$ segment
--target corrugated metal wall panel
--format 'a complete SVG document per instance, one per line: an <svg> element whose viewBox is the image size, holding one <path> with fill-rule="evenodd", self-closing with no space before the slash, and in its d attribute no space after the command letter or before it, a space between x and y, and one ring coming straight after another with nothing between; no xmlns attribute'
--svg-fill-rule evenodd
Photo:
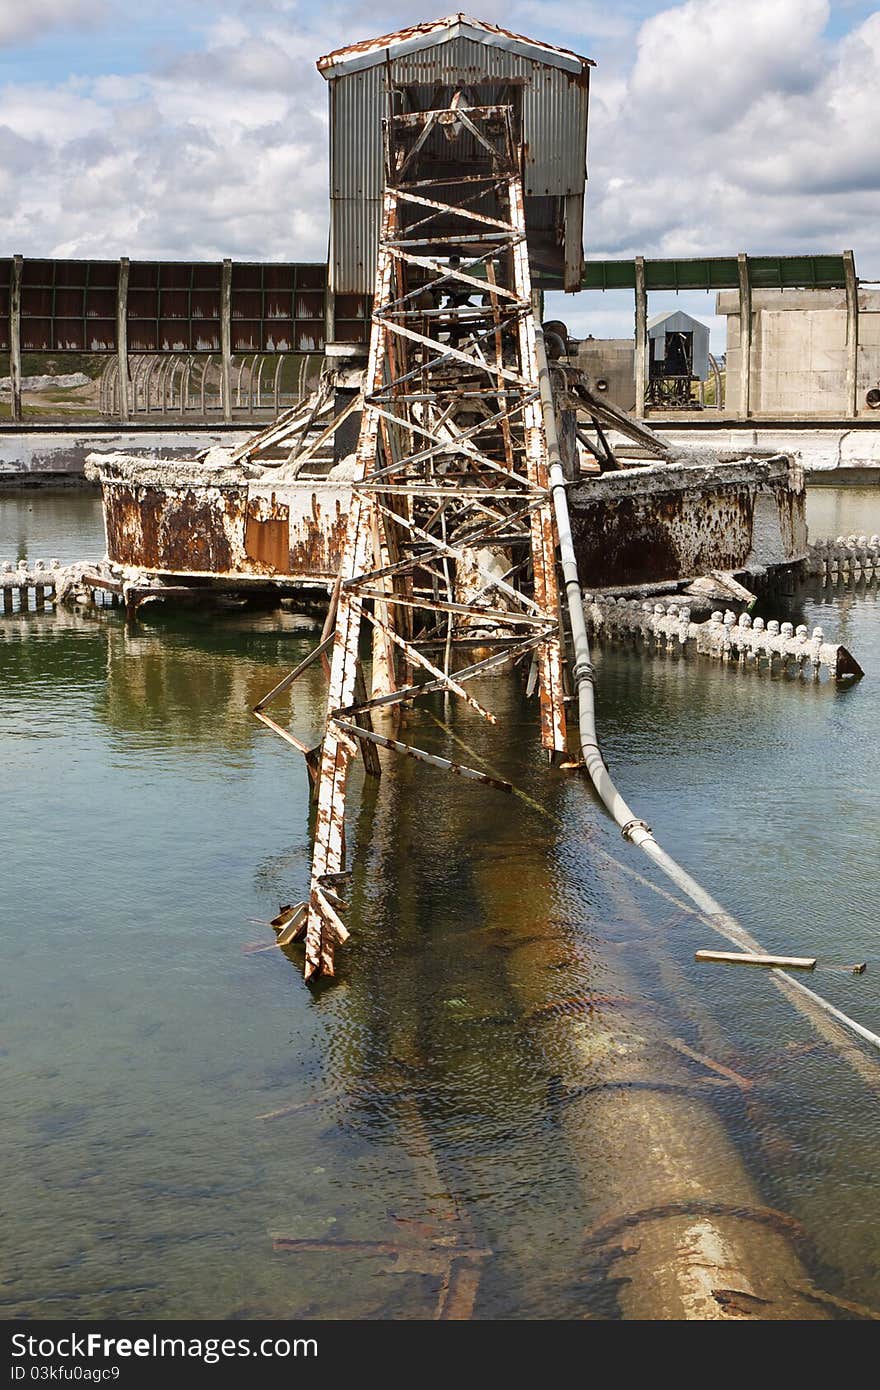
<svg viewBox="0 0 880 1390"><path fill-rule="evenodd" d="M395 81L402 84L417 83L421 84L435 81L473 83L483 76L500 79L513 76L528 77L536 65L521 56L487 44L460 37L446 43L438 44L414 53L400 56L392 62L392 73Z"/></svg>
<svg viewBox="0 0 880 1390"><path fill-rule="evenodd" d="M586 155L585 142L588 91L586 77L580 82L564 71L533 62L517 54L462 38L398 58L392 65L393 79L403 85L412 83L451 82L476 82L481 75L500 80L511 78L523 81L523 132L527 147L525 194L563 196L583 191Z"/></svg>
<svg viewBox="0 0 880 1390"><path fill-rule="evenodd" d="M523 138L526 144L525 191L527 197L562 197L584 193L588 91L586 76L579 78L498 47L460 37L395 59L391 66L392 81L401 85L475 85L481 77L496 81L510 79L522 85ZM383 181L381 123L386 112L385 97L386 66L382 62L330 81L331 128L332 268L335 292L369 293L372 287Z"/></svg>
<svg viewBox="0 0 880 1390"><path fill-rule="evenodd" d="M331 176L331 198L381 198L383 185L382 120L385 115L384 67L380 66L357 72L332 82L330 86Z"/></svg>
<svg viewBox="0 0 880 1390"><path fill-rule="evenodd" d="M381 215L381 199L340 198L334 201L332 211L331 255L332 285L336 294L372 294L378 246L378 232Z"/></svg>
<svg viewBox="0 0 880 1390"><path fill-rule="evenodd" d="M588 93L585 80L578 81L559 69L546 67L509 52L462 38L396 59L391 68L393 80L401 85L438 83L475 83L482 75L494 80L509 78L522 80L524 137L528 145L526 193L560 196L581 193L585 169L585 137ZM381 121L385 111L385 66L380 64L331 81L331 190L340 196L381 196L382 175Z"/></svg>
<svg viewBox="0 0 880 1390"><path fill-rule="evenodd" d="M561 70L534 66L534 76L523 92L523 130L527 148L525 174L525 195L552 196L582 195L584 190L586 155L587 88L574 82Z"/></svg>

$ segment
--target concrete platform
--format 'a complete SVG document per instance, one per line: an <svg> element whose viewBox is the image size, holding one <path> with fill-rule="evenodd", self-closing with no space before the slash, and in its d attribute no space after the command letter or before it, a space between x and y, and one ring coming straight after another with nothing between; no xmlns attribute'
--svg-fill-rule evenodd
<svg viewBox="0 0 880 1390"><path fill-rule="evenodd" d="M664 440L683 447L715 449L743 454L753 451L791 454L798 458L810 481L869 483L880 479L880 419L848 421L830 420L806 424L789 421L751 421L747 423L726 419L710 420L708 412L701 412L698 419L690 419L650 416L646 421Z"/></svg>
<svg viewBox="0 0 880 1390"><path fill-rule="evenodd" d="M808 424L784 420L756 420L745 423L706 411L686 416L650 415L645 423L675 445L720 449L741 456L753 451L797 455L811 482L869 484L880 480L880 418L812 421ZM131 424L125 427L113 424L16 425L0 424L0 486L41 476L52 482L83 476L84 460L90 452L105 451L159 458L188 456L217 443L233 448L253 435L253 426L239 423L179 424L169 421Z"/></svg>
<svg viewBox="0 0 880 1390"><path fill-rule="evenodd" d="M120 452L158 458L192 455L217 443L233 448L253 435L254 425L211 423L206 425L163 423L139 423L128 426L107 423L85 424L80 423L11 425L7 422L0 426L0 484L41 475L48 481L56 482L66 477L82 477L86 456L93 451Z"/></svg>

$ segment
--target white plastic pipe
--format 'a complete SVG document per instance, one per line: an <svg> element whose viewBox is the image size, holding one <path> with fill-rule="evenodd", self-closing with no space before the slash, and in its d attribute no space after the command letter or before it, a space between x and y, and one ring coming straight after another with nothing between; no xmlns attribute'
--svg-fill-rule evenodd
<svg viewBox="0 0 880 1390"><path fill-rule="evenodd" d="M638 817L620 794L608 772L597 739L594 678L583 600L570 524L566 481L562 464L550 376L542 328L535 315L537 365L548 452L549 476L573 646L573 677L578 703L580 741L586 769L602 802L620 828L624 838L643 850L694 905L708 924L728 940L746 950L760 952L764 949L712 896L663 849L644 820ZM772 971L787 994L798 993L880 1051L880 1036L853 1020L795 978L779 970ZM808 1012L808 1006L792 999L801 1012Z"/></svg>

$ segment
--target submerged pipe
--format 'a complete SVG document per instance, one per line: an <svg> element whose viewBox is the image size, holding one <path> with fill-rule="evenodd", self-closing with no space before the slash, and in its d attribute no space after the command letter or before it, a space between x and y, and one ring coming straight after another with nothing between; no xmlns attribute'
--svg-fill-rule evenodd
<svg viewBox="0 0 880 1390"><path fill-rule="evenodd" d="M503 865L490 882L494 913L501 905L511 950L503 957L511 987L529 1021L529 1030L557 1076L556 1118L591 1213L582 1256L588 1301L607 1279L617 1286L615 1301L626 1320L823 1320L829 1315L815 1296L811 1277L798 1248L803 1233L795 1219L767 1207L713 1106L712 1073L700 1075L664 1041L650 1009L641 1011L625 1002L639 991L620 964L602 976L602 987L611 991L606 1007L602 995L573 1021L562 1000L557 1016L546 1000L548 940L538 924L545 918L530 896L526 921L521 920L521 880ZM539 865L533 866L532 884L540 881Z"/></svg>
<svg viewBox="0 0 880 1390"><path fill-rule="evenodd" d="M731 1096L736 1078L690 1060L671 1044L686 1021L672 1022L656 999L646 998L624 954L586 953L580 933L559 921L546 885L547 857L556 835L515 837L517 873L512 874L510 854L479 854L471 866L485 920L503 924L492 939L519 1015L547 1073L546 1105L576 1178L578 1196L570 1196L570 1224L582 1234L576 1241L568 1229L553 1243L553 1256L568 1261L568 1280L582 1282L583 1312L608 1317L611 1298L625 1319L739 1320L744 1319L824 1319L829 1313L817 1299L804 1253L805 1233L794 1218L770 1208L732 1142L714 1102L720 1086ZM459 844L479 843L486 833L481 802L469 799L457 811ZM602 875L602 895L626 917L632 908L619 874ZM604 906L594 905L594 929L601 937ZM727 1049L701 1037L699 1044L724 1057ZM558 819L538 805L537 810L556 830ZM444 854L455 860L455 845L443 844ZM469 991L479 972L470 969Z"/></svg>
<svg viewBox="0 0 880 1390"><path fill-rule="evenodd" d="M557 431L555 409L542 327L535 315L536 353L549 463L549 477L573 647L573 678L577 695L581 747L586 769L602 802L620 828L624 838L643 850L698 910L707 924L741 949L760 952L762 948L752 935L710 895L656 840L650 827L632 810L621 795L608 772L597 739L594 676L580 582L570 522L565 479ZM795 978L777 969L771 972L777 987L787 994L796 1007L816 1024L817 1009L822 1011L880 1050L880 1036L853 1020Z"/></svg>
<svg viewBox="0 0 880 1390"><path fill-rule="evenodd" d="M629 977L622 959L601 972L602 993L547 1003L546 971L573 964L562 945L563 959L548 962L548 948L557 938L539 927L553 915L533 894L524 901L520 886L524 878L537 886L543 879L538 865L522 864L519 846L516 876L504 860L481 868L496 917L504 921L506 978L532 1028L540 1030L542 1046L558 1077L559 1123L593 1213L586 1246L597 1277L605 1267L610 1279L619 1262L624 1275L617 1301L625 1318L760 1319L822 1318L847 1307L812 1282L799 1247L809 1241L796 1219L766 1207L712 1103L712 1074L705 1072L702 1084L685 1065L685 1057L713 1068L709 1059L675 1045L658 1015L641 1007L638 983ZM629 878L697 917L692 908L616 857L599 850L612 871L602 882L623 915L640 914L635 900L621 887ZM814 1025L876 1090L877 1064L837 1030L824 1014L808 1015ZM709 1012L685 1010L682 1021L697 1027L701 1048L725 1056L727 1049ZM673 959L654 949L667 993L679 994L683 980ZM761 1100L746 1090L742 1097L751 1125L765 1135L769 1117L754 1112ZM477 750L433 715L434 722L477 763L496 771ZM516 786L513 794L540 816L562 828L558 818ZM635 1151L646 1155L637 1184L628 1183ZM750 1082L722 1067L713 1069L732 1084ZM850 1304L848 1312L862 1318L875 1314Z"/></svg>

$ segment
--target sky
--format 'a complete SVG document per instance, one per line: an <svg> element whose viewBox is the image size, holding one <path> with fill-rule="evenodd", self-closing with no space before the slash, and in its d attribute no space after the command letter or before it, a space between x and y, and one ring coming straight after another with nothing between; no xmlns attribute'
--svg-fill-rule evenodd
<svg viewBox="0 0 880 1390"><path fill-rule="evenodd" d="M327 90L314 58L338 46L442 14L442 10L359 0L148 0L0 0L0 255L271 260L325 259L327 242ZM855 250L859 275L880 280L880 7L855 0L690 0L670 6L645 0L482 0L475 13L522 33L561 44L593 58L585 236L586 255L603 258ZM632 301L618 294L559 297L552 310L578 332L632 336ZM710 295L681 295L677 304L713 324L713 347L721 349ZM651 313L676 300L652 295Z"/></svg>

